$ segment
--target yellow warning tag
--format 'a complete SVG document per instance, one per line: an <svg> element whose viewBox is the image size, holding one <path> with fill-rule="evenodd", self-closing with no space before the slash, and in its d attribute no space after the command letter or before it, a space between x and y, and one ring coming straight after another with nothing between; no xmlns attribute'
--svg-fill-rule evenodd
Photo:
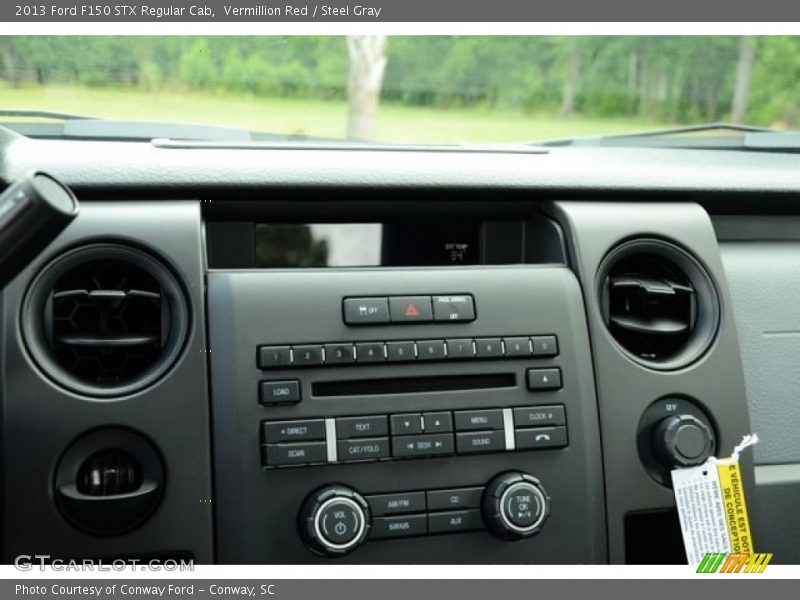
<svg viewBox="0 0 800 600"><path fill-rule="evenodd" d="M672 470L672 479L683 539L689 564L700 564L709 553L753 553L753 546L742 478L738 458L743 449L757 442L757 436L745 436L743 443L736 447L730 458L722 459L711 458L704 464L694 467Z"/></svg>
<svg viewBox="0 0 800 600"><path fill-rule="evenodd" d="M727 459L718 462L717 468L724 507L731 552L749 553L753 552L751 533L741 473L738 461Z"/></svg>

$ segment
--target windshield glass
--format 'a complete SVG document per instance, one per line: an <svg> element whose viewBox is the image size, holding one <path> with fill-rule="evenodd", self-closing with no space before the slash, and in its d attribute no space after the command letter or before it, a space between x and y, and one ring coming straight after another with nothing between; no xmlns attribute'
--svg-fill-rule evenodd
<svg viewBox="0 0 800 600"><path fill-rule="evenodd" d="M0 36L0 109L44 110L112 119L194 123L306 138L426 143L496 143L621 133L721 121L786 129L795 128L800 115L800 37L668 36L529 37L513 36L384 36L158 37ZM0 115L5 123L39 121L42 115ZM223 130L207 136L227 137Z"/></svg>

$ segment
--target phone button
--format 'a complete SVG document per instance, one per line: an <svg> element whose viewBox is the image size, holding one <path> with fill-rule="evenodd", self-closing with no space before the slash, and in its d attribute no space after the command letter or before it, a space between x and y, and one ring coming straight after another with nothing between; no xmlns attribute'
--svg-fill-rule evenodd
<svg viewBox="0 0 800 600"><path fill-rule="evenodd" d="M565 426L559 426L555 427L548 427L524 429L516 429L515 436L516 449L520 450L527 449L535 449L561 447L568 445L567 430Z"/></svg>

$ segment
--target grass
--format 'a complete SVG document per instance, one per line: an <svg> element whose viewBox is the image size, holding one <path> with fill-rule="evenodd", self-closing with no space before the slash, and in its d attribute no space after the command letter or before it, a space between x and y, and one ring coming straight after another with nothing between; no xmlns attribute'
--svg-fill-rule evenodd
<svg viewBox="0 0 800 600"><path fill-rule="evenodd" d="M269 132L341 138L345 135L347 107L343 101L329 101L255 97L237 94L166 91L152 93L131 89L113 89L66 86L31 86L14 88L0 82L0 108L19 108L42 109L122 119L180 121L239 127ZM376 120L376 140L427 143L480 142L515 142L554 138L627 132L667 126L633 119L564 117L480 108L425 108L389 104L380 106Z"/></svg>

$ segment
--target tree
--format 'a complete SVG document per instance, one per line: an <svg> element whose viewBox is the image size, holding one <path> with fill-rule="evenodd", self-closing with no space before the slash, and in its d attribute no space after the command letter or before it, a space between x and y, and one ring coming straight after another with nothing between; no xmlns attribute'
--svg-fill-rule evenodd
<svg viewBox="0 0 800 600"><path fill-rule="evenodd" d="M740 39L734 93L732 103L732 114L731 118L734 123L743 123L746 119L751 77L754 59L754 45L752 36L742 36Z"/></svg>
<svg viewBox="0 0 800 600"><path fill-rule="evenodd" d="M347 36L347 44L349 65L348 72L347 92L349 107L347 130L347 139L360 140L372 140L374 133L374 118L377 111L386 63L385 49L386 45L386 36Z"/></svg>
<svg viewBox="0 0 800 600"><path fill-rule="evenodd" d="M580 82L582 67L582 60L578 38L569 38L569 54L566 74L564 78L562 100L560 111L562 116L572 116L576 111L576 102L578 90Z"/></svg>

